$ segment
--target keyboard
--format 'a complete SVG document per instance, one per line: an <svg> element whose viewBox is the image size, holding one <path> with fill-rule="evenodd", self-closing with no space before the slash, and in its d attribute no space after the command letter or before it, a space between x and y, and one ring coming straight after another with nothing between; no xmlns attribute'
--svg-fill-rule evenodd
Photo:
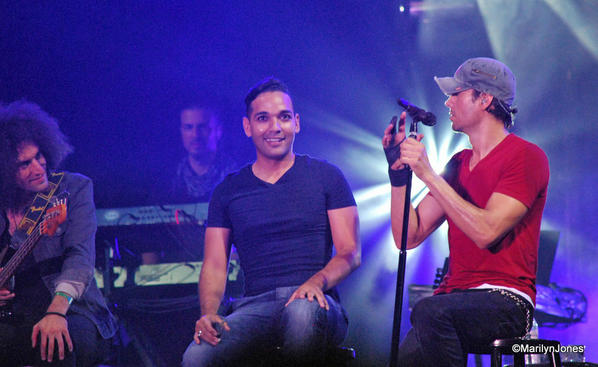
<svg viewBox="0 0 598 367"><path fill-rule="evenodd" d="M96 209L97 223L99 227L127 226L138 225L167 224L171 224L194 223L202 225L207 218L208 207L208 203L192 203L190 204L175 204L146 206L115 208L102 208Z"/></svg>
<svg viewBox="0 0 598 367"><path fill-rule="evenodd" d="M147 265L141 265L135 268L134 277L134 285L139 286L150 286L198 283L200 273L203 261L192 261L190 262L166 263ZM114 288L120 288L124 287L128 279L128 273L127 268L119 266L113 267L114 279ZM231 260L229 264L228 277L228 282L235 282L239 280L241 266L237 260ZM95 278L99 288L104 288L104 279L101 270L95 269Z"/></svg>
<svg viewBox="0 0 598 367"><path fill-rule="evenodd" d="M103 263L105 247L111 247L119 252L118 256L133 256L140 257L143 252L154 252L168 255L161 261L166 262L194 261L203 259L203 243L208 207L208 203L194 203L190 204L177 204L114 208L96 209L98 228L96 235L96 255L99 262Z"/></svg>

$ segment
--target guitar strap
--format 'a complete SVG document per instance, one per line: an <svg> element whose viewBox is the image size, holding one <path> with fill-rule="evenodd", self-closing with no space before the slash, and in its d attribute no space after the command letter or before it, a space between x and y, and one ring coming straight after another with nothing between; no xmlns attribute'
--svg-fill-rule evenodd
<svg viewBox="0 0 598 367"><path fill-rule="evenodd" d="M11 243L11 247L16 248L29 237L37 225L50 202L64 176L64 172L51 172L48 177L49 187L45 192L38 192L34 198L29 208L20 222L12 237Z"/></svg>

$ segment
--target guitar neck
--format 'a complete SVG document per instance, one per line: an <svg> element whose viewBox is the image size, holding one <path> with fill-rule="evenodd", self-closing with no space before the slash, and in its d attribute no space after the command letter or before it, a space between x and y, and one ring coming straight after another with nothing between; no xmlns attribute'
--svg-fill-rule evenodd
<svg viewBox="0 0 598 367"><path fill-rule="evenodd" d="M0 288L4 287L9 279L10 279L16 270L18 266L22 263L25 258L31 251L38 240L41 236L40 226L38 225L33 232L19 248L2 269L0 273Z"/></svg>

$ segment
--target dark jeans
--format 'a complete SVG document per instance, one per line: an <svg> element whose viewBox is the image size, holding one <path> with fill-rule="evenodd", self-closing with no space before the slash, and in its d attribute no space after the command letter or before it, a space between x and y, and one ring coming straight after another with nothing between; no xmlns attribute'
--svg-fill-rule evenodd
<svg viewBox="0 0 598 367"><path fill-rule="evenodd" d="M80 367L95 366L103 360L110 347L110 341L102 338L93 323L85 317L77 314L69 313L67 317L69 333L73 344L73 353L69 352L65 341L65 358L61 361L58 356L58 350L55 349L52 363L42 362L40 357L39 340L35 349L31 348L31 334L34 323L29 322L14 324L0 323L0 366L6 367L30 365L54 367Z"/></svg>
<svg viewBox="0 0 598 367"><path fill-rule="evenodd" d="M231 330L223 332L220 343L213 347L205 342L199 344L191 343L183 355L183 367L223 366L242 366L267 357L272 354L276 346L280 346L284 361L283 366L314 366L320 364L327 346L340 344L344 339L347 329L347 320L342 306L329 296L325 296L330 306L330 311L320 307L317 301L310 302L306 299L296 299L286 307L284 305L297 287L281 287L281 288L255 296L241 298L233 302L233 312L225 318Z"/></svg>
<svg viewBox="0 0 598 367"><path fill-rule="evenodd" d="M467 347L473 345L488 345L495 339L523 336L527 330L527 316L525 310L512 299L500 293L487 290L473 290L437 295L423 299L416 304L411 315L412 328L405 337L399 348L399 366L428 366L432 367L449 366L462 367L467 365Z"/></svg>

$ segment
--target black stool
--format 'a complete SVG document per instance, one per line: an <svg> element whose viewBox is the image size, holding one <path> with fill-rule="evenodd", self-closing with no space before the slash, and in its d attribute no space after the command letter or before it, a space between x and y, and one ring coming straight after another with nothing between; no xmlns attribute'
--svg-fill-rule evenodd
<svg viewBox="0 0 598 367"><path fill-rule="evenodd" d="M554 340L538 339L531 339L513 338L511 339L498 339L486 346L470 346L467 351L470 354L491 354L491 367L501 367L503 355L514 355L514 367L525 367L524 355L528 354L548 354L550 358L551 367L562 367L559 350L560 346L559 342ZM513 351L514 346L518 346L514 349L519 349L519 351ZM546 353L548 349L549 353Z"/></svg>
<svg viewBox="0 0 598 367"><path fill-rule="evenodd" d="M349 366L349 362L356 359L356 353L354 348L348 347L337 347L329 349L327 359L326 357L327 366L345 367Z"/></svg>
<svg viewBox="0 0 598 367"><path fill-rule="evenodd" d="M324 363L322 367L348 367L350 362L356 359L356 353L353 347L338 347L331 347L326 350L326 355ZM283 360L280 351L280 347L276 347L265 359L261 358L257 359L253 358L249 358L246 362L250 367L262 367L283 366Z"/></svg>

